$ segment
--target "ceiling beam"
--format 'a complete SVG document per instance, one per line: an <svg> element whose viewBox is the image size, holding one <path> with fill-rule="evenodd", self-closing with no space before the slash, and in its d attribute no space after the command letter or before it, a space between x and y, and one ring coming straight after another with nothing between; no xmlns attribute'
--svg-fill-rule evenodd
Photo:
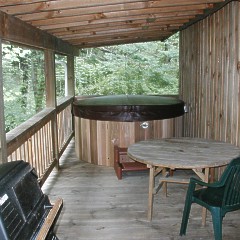
<svg viewBox="0 0 240 240"><path fill-rule="evenodd" d="M81 37L71 40L71 43L74 45L79 43L98 42L106 40L106 41L113 40L111 41L120 40L133 39L144 38L144 37L148 39L151 38L157 39L161 40L164 37L168 35L169 35L170 31L163 31L165 32L157 31L159 32L152 30L154 31L148 31L147 35L141 31L136 31L129 33L121 33L115 34L113 37L110 33L107 39L106 35L102 36L91 36ZM146 36L148 37L145 37Z"/></svg>
<svg viewBox="0 0 240 240"><path fill-rule="evenodd" d="M52 37L57 39L50 41L55 42L61 41L70 45L85 47L91 45L100 46L99 44L105 45L104 40L110 44L125 44L127 41L132 42L151 41L156 39L162 40L208 16L231 1L227 0L177 0L173 1L165 0L71 0L7 0L9 1L0 0L0 10L26 23L36 29L41 30L50 37L46 40L42 39L44 46L48 40ZM37 39L30 30L30 34L23 35L21 38ZM14 26L10 31L16 30L19 36L21 35L20 30ZM8 28L1 31L5 33L10 30Z"/></svg>
<svg viewBox="0 0 240 240"><path fill-rule="evenodd" d="M37 22L36 24L34 21L34 26L41 28L43 30L51 30L59 28L66 28L80 26L89 26L92 24L111 23L116 22L120 22L131 23L137 20L139 20L143 19L147 22L153 22L159 19L163 20L168 18L172 19L185 16L187 23L189 18L195 17L196 14L201 14L202 10L198 10L196 11L183 12L175 13L166 13L150 15L140 15L128 17L127 17L105 18L100 16L95 17L91 16L89 16L89 18L76 17L72 17L68 22L66 18L65 21L57 22L53 21L49 21L49 23L46 22L42 23ZM45 25L40 25L43 24Z"/></svg>
<svg viewBox="0 0 240 240"><path fill-rule="evenodd" d="M206 3L210 4L215 3L224 2L224 0L209 0L205 1L199 0L177 0L173 1L165 0L154 0L152 1L146 0L100 0L102 1L96 0L73 0L63 1L59 0L43 1L16 1L18 0L12 1L10 0L6 1L0 0L0 6L3 11L11 15L28 13L29 12L36 12L34 13L40 12L55 11L69 9L84 8L113 6L115 5L131 3L137 4L141 3L148 7L164 7L177 6L192 5Z"/></svg>
<svg viewBox="0 0 240 240"><path fill-rule="evenodd" d="M110 38L114 39L119 37L119 35L126 35L131 36L129 35L140 34L149 35L149 33L153 33L154 31L157 35L160 31L164 32L171 33L171 31L176 30L179 28L180 24L173 27L163 26L161 26L157 25L153 27L144 29L145 28L131 28L127 30L124 28L108 30L107 31L103 29L101 31L95 32L88 32L84 34L78 34L61 37L62 39L67 41L70 42L74 41L76 38L79 42L82 38L100 38L105 37L106 39Z"/></svg>
<svg viewBox="0 0 240 240"><path fill-rule="evenodd" d="M73 16L61 18L56 18L48 19L33 21L30 22L31 24L40 28L47 29L51 29L51 26L56 26L62 24L66 24L76 22L78 23L87 21L89 23L96 22L104 22L121 21L141 19L155 19L155 20L159 18L170 18L180 16L195 15L199 15L203 14L203 9L197 9L195 10L183 11L165 12L160 10L155 12L149 11L144 11L139 13L139 11L118 12L110 13L103 14L103 13L92 14L79 16ZM136 12L133 15L132 12Z"/></svg>
<svg viewBox="0 0 240 240"><path fill-rule="evenodd" d="M30 46L35 47L46 49L50 49L59 53L70 55L79 55L77 47L72 46L68 43L36 28L14 17L8 15L0 11L0 38L4 40Z"/></svg>
<svg viewBox="0 0 240 240"><path fill-rule="evenodd" d="M198 16L194 19L188 23L186 23L179 29L182 30L183 30L194 24L199 21L203 20L206 16L212 15L214 13L218 11L225 6L231 2L235 0L226 0L224 1L220 2L222 3L217 3L215 4L213 9L207 9L205 10L203 15L200 15ZM239 1L240 1L240 0L237 0Z"/></svg>
<svg viewBox="0 0 240 240"><path fill-rule="evenodd" d="M154 1L147 4L143 2L131 3L111 5L101 6L96 7L82 8L64 9L60 11L59 10L39 12L26 14L19 14L15 15L20 19L24 21L30 22L40 20L52 19L57 18L61 18L86 15L93 14L101 14L107 17L129 16L133 15L148 14L152 14L164 12L177 12L182 11L199 10L213 7L213 4L197 4L193 5L171 6L163 7L156 5L158 4L153 4Z"/></svg>
<svg viewBox="0 0 240 240"><path fill-rule="evenodd" d="M195 17L195 15L190 15L192 16L187 15L189 16L178 16L170 19L166 18L160 18L153 21L153 19L149 19L143 18L145 19L139 19L132 21L126 21L126 19L124 19L124 21L107 22L101 23L97 23L81 24L79 26L67 27L59 28L48 30L48 32L57 36L58 34L60 35L65 32L75 33L75 32L83 30L84 31L94 31L94 29L103 28L107 29L108 28L112 28L121 26L130 27L130 28L134 27L150 25L161 24L166 24L179 23L183 24Z"/></svg>
<svg viewBox="0 0 240 240"><path fill-rule="evenodd" d="M104 24L92 25L92 27L88 27L84 28L85 27L68 28L64 28L59 31L53 32L54 35L61 38L64 38L68 36L73 36L81 34L93 34L97 35L99 32L106 31L104 32L110 31L108 32L115 31L121 31L121 29L125 29L125 31L128 31L132 29L140 29L145 30L150 29L156 27L167 29L168 28L177 27L177 28L181 26L182 24L186 22L186 21L185 17L184 19L172 20L158 21L151 23L145 23L147 22L143 20L135 21L134 23L126 24L119 22L114 23L110 24Z"/></svg>
<svg viewBox="0 0 240 240"><path fill-rule="evenodd" d="M146 42L160 41L162 40L158 37L160 36L155 36L155 39L154 37L150 38L146 37L139 39L141 38L127 39L112 39L100 41L100 40L97 42L86 42L78 44L75 45L81 49L85 48L101 47L106 46L112 46L116 45L125 44L139 43ZM164 35L163 38L165 38Z"/></svg>

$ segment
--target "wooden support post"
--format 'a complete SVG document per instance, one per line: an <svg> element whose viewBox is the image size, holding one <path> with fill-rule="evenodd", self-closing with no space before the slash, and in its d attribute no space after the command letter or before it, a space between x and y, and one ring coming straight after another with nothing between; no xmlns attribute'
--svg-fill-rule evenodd
<svg viewBox="0 0 240 240"><path fill-rule="evenodd" d="M0 31L0 38L5 40L10 41L28 46L33 46L42 49L50 49L55 52L68 55L72 55L79 56L79 48L72 45L50 34L22 21L1 11L0 12L0 22L1 26Z"/></svg>
<svg viewBox="0 0 240 240"><path fill-rule="evenodd" d="M2 66L2 42L0 38L0 163L4 163L7 162L7 147L6 140L5 125L4 110L4 106L3 89L3 83Z"/></svg>
<svg viewBox="0 0 240 240"><path fill-rule="evenodd" d="M75 85L74 68L74 56L67 56L67 80L68 78L67 85L67 93L66 91L67 96L74 96L75 92L74 94Z"/></svg>
<svg viewBox="0 0 240 240"><path fill-rule="evenodd" d="M67 90L66 95L69 96L74 96L75 94L75 84L74 67L74 56L67 56ZM72 129L74 133L75 131L74 116L72 116Z"/></svg>
<svg viewBox="0 0 240 240"><path fill-rule="evenodd" d="M45 68L46 86L46 107L51 107L56 108L56 86L55 67L55 56L53 51L49 50L45 50Z"/></svg>
<svg viewBox="0 0 240 240"><path fill-rule="evenodd" d="M56 108L57 104L56 97L56 83L55 64L55 56L53 51L49 50L45 50L45 66L46 86L46 107ZM52 133L53 153L53 158L57 160L57 170L59 167L59 156L58 139L57 120L57 114L55 110L55 115L53 120L52 123Z"/></svg>

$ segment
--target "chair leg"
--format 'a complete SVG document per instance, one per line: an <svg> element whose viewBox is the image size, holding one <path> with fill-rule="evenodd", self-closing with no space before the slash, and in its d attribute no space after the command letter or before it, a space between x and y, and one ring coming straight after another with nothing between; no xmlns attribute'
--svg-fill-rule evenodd
<svg viewBox="0 0 240 240"><path fill-rule="evenodd" d="M213 224L214 234L215 240L222 240L222 220L223 218L221 214L221 209L219 208L215 208L211 209L211 211Z"/></svg>
<svg viewBox="0 0 240 240"><path fill-rule="evenodd" d="M185 205L183 213L181 226L180 233L181 236L186 234L186 232L189 216L191 208L191 203L192 205L191 199L188 197L187 196L185 203Z"/></svg>
<svg viewBox="0 0 240 240"><path fill-rule="evenodd" d="M118 179L119 180L123 179L122 178L122 168L116 164L115 163L114 168L115 172Z"/></svg>
<svg viewBox="0 0 240 240"><path fill-rule="evenodd" d="M122 178L122 168L120 166L118 169L118 175L117 173L118 180L121 180Z"/></svg>

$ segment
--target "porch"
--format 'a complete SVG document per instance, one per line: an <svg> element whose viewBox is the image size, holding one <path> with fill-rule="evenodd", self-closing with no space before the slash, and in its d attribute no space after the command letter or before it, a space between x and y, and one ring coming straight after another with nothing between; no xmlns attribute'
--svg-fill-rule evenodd
<svg viewBox="0 0 240 240"><path fill-rule="evenodd" d="M213 233L211 216L208 214L206 227L201 227L201 209L198 205L193 205L190 219L186 236L180 237L179 232L187 185L177 184L170 184L167 199L161 191L156 196L154 202L154 211L152 223L147 221L148 182L148 173L144 172L137 173L129 173L124 175L123 180L118 180L112 167L98 166L85 162L81 161L76 157L74 140L72 140L60 160L60 172L54 171L43 185L43 190L53 201L59 196L63 197L64 207L57 225L56 233L60 239L83 239L88 240L92 239L105 240L119 239L134 240L156 239L167 240L182 240L213 239ZM240 232L239 225L239 212L234 212L226 215L223 221L223 239L238 239ZM188 171L180 174L190 174Z"/></svg>
<svg viewBox="0 0 240 240"><path fill-rule="evenodd" d="M112 167L98 166L80 160L75 155L73 138L76 134L71 113L73 99L75 94L74 57L79 55L79 49L84 48L146 41L163 40L175 32L180 30L180 50L179 97L188 105L188 114L185 114L181 122L170 126L174 136L195 137L225 141L240 147L239 87L240 83L240 58L239 43L240 1L204 1L205 5L200 5L201 1L187 1L178 1L175 5L167 1L142 1L153 5L136 5L137 1L117 1L118 5L112 2L110 8L104 13L113 12L112 19L99 12L98 1L91 1L92 5L86 17L87 1L73 1L72 10L67 1L28 1L2 1L0 16L2 28L0 32L0 46L4 40L27 46L33 46L44 51L46 83L46 108L31 119L10 132L6 133L4 126L4 114L3 85L0 86L0 163L22 159L30 163L37 171L44 192L54 201L57 196L64 199L64 208L57 225L57 234L60 239L152 239L182 239L214 239L210 215L208 215L206 228L201 227L201 209L194 205L186 237L179 237L179 232L186 189L185 185L170 185L167 200L161 193L155 196L153 222L147 222L148 178L146 173L136 174L132 173L118 181ZM67 88L66 97L59 103L56 98L55 53L67 55ZM239 239L240 231L238 227L239 212L226 215L223 221L223 239ZM164 23L158 23L162 10L171 12ZM99 31L109 25L113 30L102 36ZM140 23L141 31L135 29L130 35L128 29ZM83 26L89 26L90 36L86 39ZM124 34L119 34L119 28L122 24L127 28ZM145 9L146 13L132 9L133 5ZM116 10L126 15L119 18L116 13ZM2 85L2 67L0 62L0 81ZM131 11L123 11L120 2ZM186 17L179 19L180 10ZM77 22L72 14L80 15ZM148 32L154 24L160 25ZM156 16L150 10L160 12ZM141 16L140 22L134 15ZM70 40L66 35L72 34ZM65 21L64 16L71 22ZM166 8L169 4L172 9ZM77 30L75 24L79 25Z"/></svg>

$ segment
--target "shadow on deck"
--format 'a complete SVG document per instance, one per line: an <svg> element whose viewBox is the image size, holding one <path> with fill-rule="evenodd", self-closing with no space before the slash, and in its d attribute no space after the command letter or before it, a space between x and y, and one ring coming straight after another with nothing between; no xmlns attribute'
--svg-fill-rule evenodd
<svg viewBox="0 0 240 240"><path fill-rule="evenodd" d="M152 223L147 221L148 187L148 173L144 172L134 173L125 173L122 180L118 180L113 169L109 167L97 166L81 161L76 158L74 147L74 141L72 141L62 157L60 164L61 168L60 172L53 172L43 187L43 191L54 201L58 197L63 198L64 206L60 217L57 224L57 236L62 240L76 240L80 239L89 240L150 240L188 240L213 239L213 231L210 213L208 214L206 227L201 227L201 208L193 204L186 236L180 237L179 232L187 185L173 184L168 184L168 197L166 198L161 190L154 199L154 210ZM239 216L239 212L236 212L227 214L223 221L223 239L240 239Z"/></svg>

